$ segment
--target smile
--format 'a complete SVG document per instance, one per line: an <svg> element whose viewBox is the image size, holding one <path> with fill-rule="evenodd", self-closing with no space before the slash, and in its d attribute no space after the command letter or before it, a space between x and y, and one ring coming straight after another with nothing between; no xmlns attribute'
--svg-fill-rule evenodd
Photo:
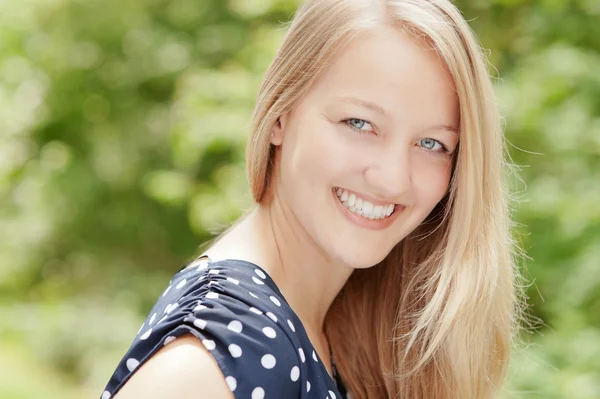
<svg viewBox="0 0 600 399"><path fill-rule="evenodd" d="M395 208L395 204L389 203L391 204L376 205L360 197L341 188L334 189L340 203L347 209L354 214L358 215L366 219L376 220L389 218L394 212Z"/></svg>

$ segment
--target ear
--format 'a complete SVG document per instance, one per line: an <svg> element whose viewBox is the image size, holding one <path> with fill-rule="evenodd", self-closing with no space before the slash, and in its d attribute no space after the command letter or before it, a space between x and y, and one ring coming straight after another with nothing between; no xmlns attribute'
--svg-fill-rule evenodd
<svg viewBox="0 0 600 399"><path fill-rule="evenodd" d="M276 122L271 131L270 139L270 143L276 146L280 146L283 142L284 130L287 123L287 113L279 117Z"/></svg>

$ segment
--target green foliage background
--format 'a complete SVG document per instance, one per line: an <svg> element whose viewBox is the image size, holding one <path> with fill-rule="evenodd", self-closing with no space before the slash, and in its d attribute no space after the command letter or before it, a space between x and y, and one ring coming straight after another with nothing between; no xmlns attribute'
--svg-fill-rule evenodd
<svg viewBox="0 0 600 399"><path fill-rule="evenodd" d="M97 397L154 302L174 272L195 253L196 247L210 236L209 229L233 220L248 203L242 152L259 81L284 34L281 22L291 19L297 0L4 0L0 4L0 315L0 398L68 398ZM516 215L520 225L517 238L531 259L525 263L531 314L546 324L524 335L524 343L516 348L505 398L600 398L600 0L461 0L456 2L481 40L498 72L495 80L513 161L522 166L523 183L514 184L522 199Z"/></svg>

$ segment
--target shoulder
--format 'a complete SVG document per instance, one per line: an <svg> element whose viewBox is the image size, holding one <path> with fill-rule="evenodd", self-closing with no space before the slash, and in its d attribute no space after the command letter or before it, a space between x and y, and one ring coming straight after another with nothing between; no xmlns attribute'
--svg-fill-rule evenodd
<svg viewBox="0 0 600 399"><path fill-rule="evenodd" d="M235 387L235 380L225 377L212 357L198 339L190 335L187 335L177 339L157 352L135 372L115 397L119 399L137 398L158 399L176 397L182 399L203 398L234 399L232 391ZM198 387L203 387L200 392Z"/></svg>
<svg viewBox="0 0 600 399"><path fill-rule="evenodd" d="M150 390L159 385L167 390L173 389L171 381L164 381L160 378L173 378L181 389L186 389L191 381L195 381L195 394L199 395L198 387L211 386L208 397L220 398L228 392L236 397L262 397L298 397L301 391L298 370L302 351L290 320L290 310L278 289L260 269L248 264L233 261L188 267L177 273L150 313L129 350L121 361L107 387L107 395L134 389L138 398L145 396L138 393L141 385L148 385ZM143 382L136 383L133 376L144 369L148 370L138 380ZM202 374L202 380L210 384L200 384L198 373ZM218 376L220 383L213 387L212 382ZM178 389L178 395L185 399L185 393ZM212 388L221 390L213 394ZM172 393L166 397L178 397Z"/></svg>

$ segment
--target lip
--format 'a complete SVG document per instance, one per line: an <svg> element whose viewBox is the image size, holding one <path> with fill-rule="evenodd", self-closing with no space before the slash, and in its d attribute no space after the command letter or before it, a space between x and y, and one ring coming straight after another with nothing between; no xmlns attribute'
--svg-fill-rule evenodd
<svg viewBox="0 0 600 399"><path fill-rule="evenodd" d="M393 213L388 217L381 219L368 219L354 213L347 209L341 202L337 196L336 192L336 188L332 188L331 192L338 207L347 220L359 227L365 228L371 230L382 230L390 226L405 208L403 205L395 205ZM386 204L379 201L375 201L377 205ZM361 196L359 197L368 199L370 203L368 197ZM345 191L352 192L347 190Z"/></svg>

